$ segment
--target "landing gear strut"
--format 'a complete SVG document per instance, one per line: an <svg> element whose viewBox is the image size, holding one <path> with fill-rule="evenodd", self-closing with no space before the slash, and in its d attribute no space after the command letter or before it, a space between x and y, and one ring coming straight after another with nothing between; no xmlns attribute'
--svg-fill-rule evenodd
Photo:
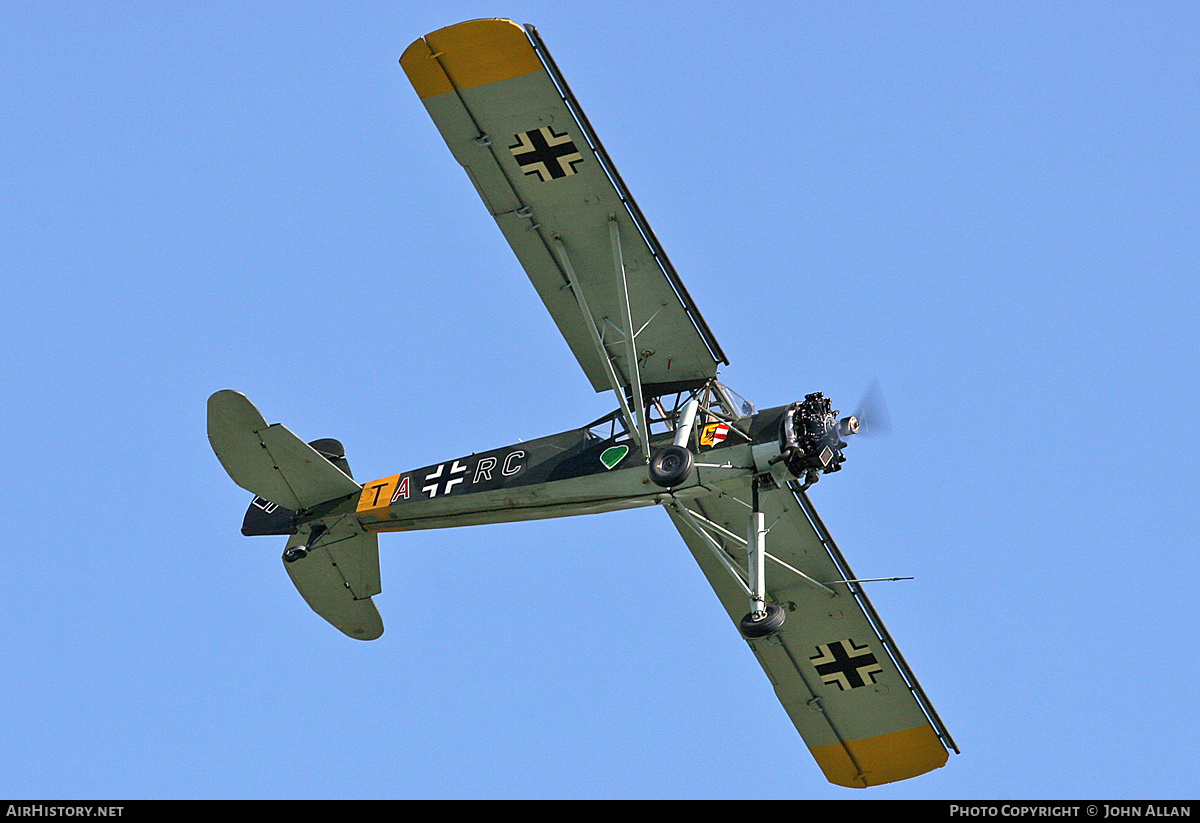
<svg viewBox="0 0 1200 823"><path fill-rule="evenodd" d="M692 472L694 465L694 456L688 446L698 407L698 401L693 397L684 405L679 417L673 444L660 449L650 461L648 468L649 477L656 484L665 488L672 488L685 482Z"/></svg>
<svg viewBox="0 0 1200 823"><path fill-rule="evenodd" d="M753 510L749 518L747 541L747 554L751 600L751 611L739 621L739 630L745 639L752 640L768 637L781 630L787 613L780 605L766 603L765 561L766 556L765 543L766 537L765 516L760 508L758 478L754 478L753 487Z"/></svg>

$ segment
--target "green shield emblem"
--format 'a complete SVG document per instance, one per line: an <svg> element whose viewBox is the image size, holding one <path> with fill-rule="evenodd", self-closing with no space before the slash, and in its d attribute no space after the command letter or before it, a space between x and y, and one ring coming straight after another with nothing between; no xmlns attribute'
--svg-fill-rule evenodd
<svg viewBox="0 0 1200 823"><path fill-rule="evenodd" d="M626 444L607 448L600 456L600 460L605 467L610 470L614 468L629 452L629 448Z"/></svg>

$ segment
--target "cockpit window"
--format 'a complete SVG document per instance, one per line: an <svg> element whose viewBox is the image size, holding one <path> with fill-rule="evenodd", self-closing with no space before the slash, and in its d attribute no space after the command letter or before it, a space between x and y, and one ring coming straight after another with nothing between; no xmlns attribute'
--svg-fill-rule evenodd
<svg viewBox="0 0 1200 823"><path fill-rule="evenodd" d="M619 409L585 427L587 437L591 439L607 440L614 439L627 434L627 429L623 415Z"/></svg>
<svg viewBox="0 0 1200 823"><path fill-rule="evenodd" d="M645 423L651 438L674 431L678 424L679 416L686 403L693 398L698 401L703 423L723 420L732 423L740 419L753 416L756 412L755 405L727 387L715 381L711 381L697 390L683 390L671 395L660 395L647 398L646 418ZM586 440L627 441L631 439L625 415L620 408L582 428Z"/></svg>
<svg viewBox="0 0 1200 823"><path fill-rule="evenodd" d="M751 416L755 414L755 406L735 392L724 385L718 385L725 397L727 410L734 416L741 417Z"/></svg>

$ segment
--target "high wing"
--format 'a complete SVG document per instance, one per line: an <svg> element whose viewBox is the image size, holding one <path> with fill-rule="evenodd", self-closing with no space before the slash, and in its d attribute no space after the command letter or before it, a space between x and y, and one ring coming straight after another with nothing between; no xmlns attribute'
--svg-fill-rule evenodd
<svg viewBox="0 0 1200 823"><path fill-rule="evenodd" d="M747 641L766 672L785 709L830 783L858 788L901 780L944 766L948 759L947 747L958 750L862 590L852 574L802 489L789 486L759 495L759 500L769 531L766 538L768 599L787 609L782 631L768 638ZM750 482L738 494L716 493L666 506L668 512L735 624L748 610L746 590L734 575L746 579L746 550L747 516L751 508Z"/></svg>
<svg viewBox="0 0 1200 823"><path fill-rule="evenodd" d="M402 66L456 159L463 165L596 391L676 390L696 386L715 376L717 364L728 362L659 245L534 30L507 20L473 20L436 31L412 43L401 58Z"/></svg>

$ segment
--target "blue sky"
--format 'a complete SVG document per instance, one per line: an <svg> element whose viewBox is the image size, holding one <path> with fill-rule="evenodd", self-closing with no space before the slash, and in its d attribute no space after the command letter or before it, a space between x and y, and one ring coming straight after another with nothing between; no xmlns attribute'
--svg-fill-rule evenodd
<svg viewBox="0 0 1200 823"><path fill-rule="evenodd" d="M305 3L107 4L9 1L0 12L0 256L7 307L0 329L8 547L0 583L0 797L416 797L1177 798L1197 795L1197 430L1200 10L1192 3L756 3L508 3ZM349 641L309 611L281 570L279 538L243 538L238 530L248 496L227 479L205 440L205 398L234 387L304 438L339 437L360 481L580 425L612 410L612 395L594 395L519 266L408 85L396 60L413 38L458 21L495 15L536 24L731 361L721 378L764 408L822 391L847 411L875 378L889 399L894 435L852 443L846 469L813 489L813 500L860 577L915 576L912 582L873 584L872 599L964 752L934 774L861 793L827 785L665 514L659 510L388 536L381 539L385 636L372 644Z"/></svg>

